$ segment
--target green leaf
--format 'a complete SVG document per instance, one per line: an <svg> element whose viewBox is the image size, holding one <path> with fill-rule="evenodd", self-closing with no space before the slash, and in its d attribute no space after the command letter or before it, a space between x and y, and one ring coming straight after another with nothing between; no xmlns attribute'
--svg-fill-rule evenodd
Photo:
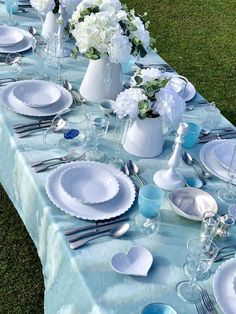
<svg viewBox="0 0 236 314"><path fill-rule="evenodd" d="M136 82L138 85L142 83L143 80L141 76L136 75L134 78Z"/></svg>
<svg viewBox="0 0 236 314"><path fill-rule="evenodd" d="M141 115L147 114L146 113L149 109L149 104L147 100L142 100L138 103L138 107Z"/></svg>
<svg viewBox="0 0 236 314"><path fill-rule="evenodd" d="M77 47L74 47L71 52L71 56L76 59L78 57L79 51Z"/></svg>

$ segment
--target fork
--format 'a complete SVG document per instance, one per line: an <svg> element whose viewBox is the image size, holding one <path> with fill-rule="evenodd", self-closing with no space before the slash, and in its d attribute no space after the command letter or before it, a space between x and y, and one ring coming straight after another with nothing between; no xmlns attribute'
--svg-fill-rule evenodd
<svg viewBox="0 0 236 314"><path fill-rule="evenodd" d="M197 301L195 304L195 306L197 310L198 314L207 314L207 312L204 307L204 306L201 301Z"/></svg>
<svg viewBox="0 0 236 314"><path fill-rule="evenodd" d="M62 161L70 160L70 158L74 156L77 153L73 150L71 151L67 154L63 156L59 157L56 157L44 160L40 162L37 162L31 165L31 167L35 167L48 162L51 161L57 160Z"/></svg>
<svg viewBox="0 0 236 314"><path fill-rule="evenodd" d="M216 314L217 312L213 303L206 289L203 289L201 293L202 299L205 306L208 311L213 314Z"/></svg>
<svg viewBox="0 0 236 314"><path fill-rule="evenodd" d="M46 170L50 168L58 165L68 163L66 162L71 162L75 161L84 160L86 155L86 152L84 153L78 157L76 158L68 159L65 161L60 161L46 165L43 164L38 166L34 168L36 173L38 173Z"/></svg>

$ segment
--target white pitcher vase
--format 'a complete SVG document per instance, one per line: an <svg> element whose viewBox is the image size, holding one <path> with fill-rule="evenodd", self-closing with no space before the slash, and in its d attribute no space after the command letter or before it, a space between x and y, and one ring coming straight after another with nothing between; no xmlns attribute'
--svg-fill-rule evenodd
<svg viewBox="0 0 236 314"><path fill-rule="evenodd" d="M100 59L96 60L90 60L87 70L81 84L80 89L80 94L87 100L92 102L99 103L103 99L110 99L115 100L117 96L123 89L123 81L122 68L121 64L117 64L111 63L108 56L104 54Z"/></svg>
<svg viewBox="0 0 236 314"><path fill-rule="evenodd" d="M58 25L57 20L59 15L54 13L50 11L50 12L47 13L43 24L42 26L42 30L41 32L42 36L49 38L50 38L55 34L58 32Z"/></svg>
<svg viewBox="0 0 236 314"><path fill-rule="evenodd" d="M123 146L126 151L131 154L139 157L148 158L156 157L162 153L165 137L163 133L162 122L161 117L153 118L135 119L131 125L128 129L126 134Z"/></svg>

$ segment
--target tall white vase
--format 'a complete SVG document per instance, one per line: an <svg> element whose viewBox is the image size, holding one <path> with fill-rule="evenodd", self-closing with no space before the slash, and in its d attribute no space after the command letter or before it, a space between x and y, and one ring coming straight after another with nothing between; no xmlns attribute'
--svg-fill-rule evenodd
<svg viewBox="0 0 236 314"><path fill-rule="evenodd" d="M46 14L46 17L42 27L42 31L41 32L42 36L44 36L48 38L51 38L54 33L55 35L58 31L58 24L57 22L58 14L55 14L51 11Z"/></svg>
<svg viewBox="0 0 236 314"><path fill-rule="evenodd" d="M123 80L122 69L121 64L117 64L111 63L108 56L104 55L103 57L97 60L90 60L88 67L80 87L80 94L87 100L92 102L99 103L103 99L110 99L115 100L117 96L123 89Z"/></svg>
<svg viewBox="0 0 236 314"><path fill-rule="evenodd" d="M125 139L123 146L126 151L131 154L140 157L147 158L151 158L159 155L162 153L164 142L164 138L162 126L162 121L160 117L155 118L135 119L127 131Z"/></svg>

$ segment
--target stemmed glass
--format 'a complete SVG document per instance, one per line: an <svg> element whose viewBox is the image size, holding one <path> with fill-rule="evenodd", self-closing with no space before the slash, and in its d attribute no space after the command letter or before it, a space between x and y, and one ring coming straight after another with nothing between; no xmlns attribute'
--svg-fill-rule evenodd
<svg viewBox="0 0 236 314"><path fill-rule="evenodd" d="M19 24L14 20L13 13L16 13L18 9L19 0L5 0L5 8L10 17L8 21L6 21L6 24L11 26L15 26Z"/></svg>
<svg viewBox="0 0 236 314"><path fill-rule="evenodd" d="M21 59L22 61L22 56L18 53L11 53L7 54L5 61L6 64L11 66L15 73L16 73L17 77L19 76L22 71L22 67L20 65Z"/></svg>
<svg viewBox="0 0 236 314"><path fill-rule="evenodd" d="M202 109L203 119L203 123L202 121L201 126L204 130L209 131L213 130L220 115L220 110L217 108L215 103L213 102L210 103Z"/></svg>
<svg viewBox="0 0 236 314"><path fill-rule="evenodd" d="M106 154L102 151L98 149L99 139L105 136L108 130L110 120L110 116L107 114L94 114L96 115L91 114L90 117L90 124L91 130L94 140L94 148L86 153L86 159L93 161L98 161L103 162L106 158Z"/></svg>
<svg viewBox="0 0 236 314"><path fill-rule="evenodd" d="M231 203L236 201L236 190L234 190L233 185L234 182L236 182L236 144L233 151L233 153L232 157L228 170L229 182L228 187L219 189L217 193L218 196L220 200L227 202L231 202Z"/></svg>
<svg viewBox="0 0 236 314"><path fill-rule="evenodd" d="M109 157L108 163L111 164L117 168L119 168L125 164L125 163L121 157L120 156L120 151L123 144L124 143L127 131L131 123L131 119L126 117L119 119L117 116L115 122L114 140L116 144L115 152L115 156L110 158Z"/></svg>

